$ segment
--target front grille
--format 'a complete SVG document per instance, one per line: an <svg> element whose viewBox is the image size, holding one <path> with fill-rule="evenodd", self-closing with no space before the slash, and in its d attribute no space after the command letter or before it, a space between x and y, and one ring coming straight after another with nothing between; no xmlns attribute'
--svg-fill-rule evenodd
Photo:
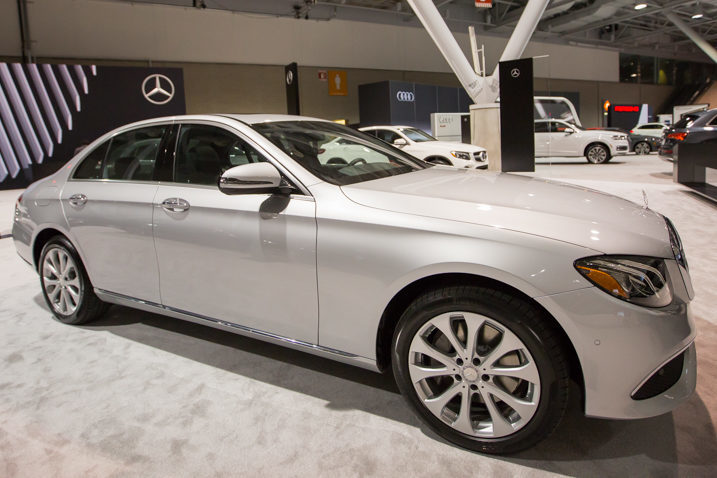
<svg viewBox="0 0 717 478"><path fill-rule="evenodd" d="M643 400L651 398L664 392L670 388L680 379L684 365L684 358L685 352L683 352L662 367L651 376L631 397L635 400Z"/></svg>

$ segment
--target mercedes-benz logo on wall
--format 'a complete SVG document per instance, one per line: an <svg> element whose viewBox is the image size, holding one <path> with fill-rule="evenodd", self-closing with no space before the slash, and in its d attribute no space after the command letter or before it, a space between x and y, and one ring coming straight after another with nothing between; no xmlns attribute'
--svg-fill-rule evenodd
<svg viewBox="0 0 717 478"><path fill-rule="evenodd" d="M415 100L415 96L413 92L403 91L398 91L396 95L397 100L401 102L412 102Z"/></svg>
<svg viewBox="0 0 717 478"><path fill-rule="evenodd" d="M147 76L142 83L142 92L145 99L151 103L158 105L162 105L167 103L172 100L175 92L175 88L173 83L167 76L160 74L152 74Z"/></svg>
<svg viewBox="0 0 717 478"><path fill-rule="evenodd" d="M513 68L511 71L511 75L513 78L517 78L519 77L521 73L519 69L517 68Z"/></svg>
<svg viewBox="0 0 717 478"><path fill-rule="evenodd" d="M293 82L294 77L293 76L293 71L289 70L286 74L286 81L287 85L291 85Z"/></svg>

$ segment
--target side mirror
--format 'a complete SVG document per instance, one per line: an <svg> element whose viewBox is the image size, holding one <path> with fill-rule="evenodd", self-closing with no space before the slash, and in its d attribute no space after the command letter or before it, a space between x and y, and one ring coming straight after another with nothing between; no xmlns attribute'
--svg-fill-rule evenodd
<svg viewBox="0 0 717 478"><path fill-rule="evenodd" d="M220 178L218 186L220 190L226 194L250 194L275 192L280 186L282 181L282 177L279 171L270 163L264 162L245 164L231 168L223 173Z"/></svg>
<svg viewBox="0 0 717 478"><path fill-rule="evenodd" d="M570 135L575 133L575 130L572 128L567 128L563 131L567 134L565 135Z"/></svg>
<svg viewBox="0 0 717 478"><path fill-rule="evenodd" d="M407 145L407 141L403 138L398 138L393 141L393 145L398 147Z"/></svg>

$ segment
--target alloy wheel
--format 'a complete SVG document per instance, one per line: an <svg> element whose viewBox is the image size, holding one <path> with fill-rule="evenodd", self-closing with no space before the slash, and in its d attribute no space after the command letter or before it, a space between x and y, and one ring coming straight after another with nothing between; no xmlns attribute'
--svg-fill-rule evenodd
<svg viewBox="0 0 717 478"><path fill-rule="evenodd" d="M604 147L598 146L594 146L589 149L588 154L588 159L593 163L604 163L607 159L607 152Z"/></svg>
<svg viewBox="0 0 717 478"><path fill-rule="evenodd" d="M483 315L466 312L448 312L429 319L416 333L410 345L408 359L408 369L414 389L423 405L435 416L457 431L470 436L484 438L499 438L513 434L526 425L536 413L540 400L540 375L536 364L526 345L511 331L502 324Z"/></svg>
<svg viewBox="0 0 717 478"><path fill-rule="evenodd" d="M639 143L634 147L636 154L641 155L649 154L650 152L650 146L646 143Z"/></svg>
<svg viewBox="0 0 717 478"><path fill-rule="evenodd" d="M42 267L42 279L44 290L55 312L64 315L71 315L76 311L81 301L82 287L79 271L75 262L67 251L59 247L55 247L48 251L44 259Z"/></svg>

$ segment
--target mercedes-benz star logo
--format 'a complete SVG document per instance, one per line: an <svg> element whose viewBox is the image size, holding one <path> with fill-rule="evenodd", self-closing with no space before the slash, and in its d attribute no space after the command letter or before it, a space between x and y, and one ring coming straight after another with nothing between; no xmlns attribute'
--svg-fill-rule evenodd
<svg viewBox="0 0 717 478"><path fill-rule="evenodd" d="M142 92L145 99L151 103L158 105L162 105L167 103L172 100L175 92L174 84L167 76L160 74L151 74L145 78L142 84Z"/></svg>
<svg viewBox="0 0 717 478"><path fill-rule="evenodd" d="M403 91L398 91L396 95L397 100L401 102L412 102L415 100L415 96L413 92Z"/></svg>
<svg viewBox="0 0 717 478"><path fill-rule="evenodd" d="M513 78L517 78L519 77L521 73L519 69L517 68L513 68L511 71L511 75Z"/></svg>

